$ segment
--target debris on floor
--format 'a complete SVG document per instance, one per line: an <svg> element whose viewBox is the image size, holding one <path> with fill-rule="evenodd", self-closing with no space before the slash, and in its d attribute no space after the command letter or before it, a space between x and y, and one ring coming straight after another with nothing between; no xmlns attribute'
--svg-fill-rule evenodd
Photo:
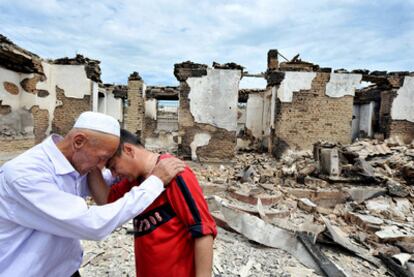
<svg viewBox="0 0 414 277"><path fill-rule="evenodd" d="M268 154L250 153L238 153L233 164L204 164L188 162L196 174L203 189L212 214L220 230L214 245L215 254L213 272L217 276L414 276L414 217L413 212L414 144L406 145L399 140L387 140L382 142L374 140L364 140L347 145L324 142L315 143L313 153L309 151L296 152L289 150L278 160ZM133 276L133 260L132 239L121 229L104 243L85 242L86 257L82 271L103 276L111 272L111 276ZM95 268L96 260L104 261L109 254L117 256L118 263L109 257L102 272ZM108 246L110 240L124 244L116 247ZM125 268L112 273L111 266ZM117 236L124 237L118 241Z"/></svg>

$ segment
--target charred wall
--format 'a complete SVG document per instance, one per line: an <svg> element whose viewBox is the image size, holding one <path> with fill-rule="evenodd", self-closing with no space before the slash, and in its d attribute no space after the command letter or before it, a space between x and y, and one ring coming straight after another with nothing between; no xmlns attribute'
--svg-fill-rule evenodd
<svg viewBox="0 0 414 277"><path fill-rule="evenodd" d="M188 62L175 65L174 74L180 82L179 91L179 130L181 141L179 148L179 152L182 156L196 160L214 162L223 162L230 161L234 158L236 146L237 114L238 92L238 86L241 76L242 69L236 65L216 65L216 68L209 68L205 65Z"/></svg>

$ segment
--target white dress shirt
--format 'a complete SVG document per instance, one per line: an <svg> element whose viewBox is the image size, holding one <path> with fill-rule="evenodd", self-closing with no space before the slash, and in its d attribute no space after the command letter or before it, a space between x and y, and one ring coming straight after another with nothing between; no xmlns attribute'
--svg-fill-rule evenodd
<svg viewBox="0 0 414 277"><path fill-rule="evenodd" d="M80 176L60 151L55 144L61 137L57 135L52 135L43 142L3 165L0 169L0 276L25 276L54 276L69 276L79 269L82 259L82 250L79 240L102 240L116 228L143 211L156 199L163 190L163 183L159 178L152 176L144 181L139 187L135 187L123 197L115 202L102 206L94 206L88 207L83 197L87 196L89 192L86 183L86 176Z"/></svg>

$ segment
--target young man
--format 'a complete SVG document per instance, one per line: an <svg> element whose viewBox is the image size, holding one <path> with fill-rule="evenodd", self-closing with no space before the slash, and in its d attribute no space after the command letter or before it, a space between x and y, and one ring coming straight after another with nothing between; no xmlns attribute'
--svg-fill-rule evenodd
<svg viewBox="0 0 414 277"><path fill-rule="evenodd" d="M104 166L109 158L117 151L119 145L120 127L116 119L100 113L86 112L80 115L72 130L63 138L58 135L52 135L43 142L34 147L0 167L0 276L68 276L74 275L81 265L83 253L79 239L100 240L107 236L116 228L146 209L164 190L163 183L169 183L172 178L184 168L184 163L178 160L168 159L164 165L155 169L152 176L148 178L142 186L132 189L129 194L115 202L107 205L89 208L83 197L89 194L85 176L91 169Z"/></svg>
<svg viewBox="0 0 414 277"><path fill-rule="evenodd" d="M213 239L217 234L215 222L210 214L201 189L194 174L188 166L173 180L167 188L144 212L134 218L136 272L139 277L152 276L175 276L179 277L194 276L206 276L211 277L213 250ZM90 191L99 205L114 201L129 191L134 187L140 185L151 173L154 167L159 161L172 156L168 154L160 155L146 150L135 136L125 130L121 130L121 139L120 146L116 154L109 161L107 166L111 171L113 176L122 177L122 181L114 185L109 189L104 182L99 170L96 170L92 176L100 182L90 182Z"/></svg>

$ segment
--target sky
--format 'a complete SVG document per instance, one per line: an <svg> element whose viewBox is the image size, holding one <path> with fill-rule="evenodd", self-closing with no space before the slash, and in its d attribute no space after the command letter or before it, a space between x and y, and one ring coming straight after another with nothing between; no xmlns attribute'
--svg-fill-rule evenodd
<svg viewBox="0 0 414 277"><path fill-rule="evenodd" d="M174 64L189 60L211 66L213 62L223 63L234 62L244 66L249 73L260 73L266 70L268 49L278 49L281 54L289 59L299 53L302 60L313 62L321 67L396 71L414 71L414 0L302 0L258 0L254 1L212 0L207 1L167 0L130 0L70 1L48 0L0 0L0 32L20 46L44 58L54 59L79 54L101 61L102 79L104 83L126 84L129 74L137 70L147 85L178 85L177 81L173 74ZM257 81L256 88L265 85Z"/></svg>

